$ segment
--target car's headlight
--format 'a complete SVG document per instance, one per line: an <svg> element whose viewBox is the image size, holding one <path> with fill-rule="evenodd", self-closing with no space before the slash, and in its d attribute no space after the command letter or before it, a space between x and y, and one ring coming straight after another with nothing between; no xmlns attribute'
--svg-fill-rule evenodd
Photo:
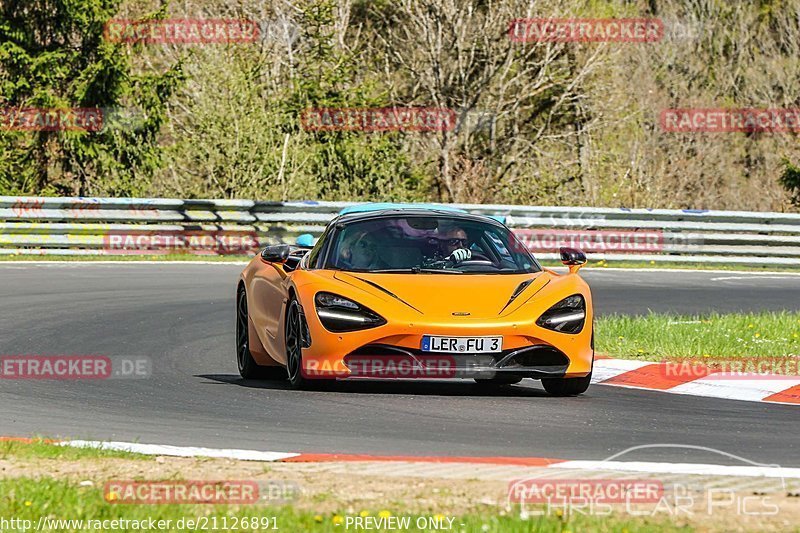
<svg viewBox="0 0 800 533"><path fill-rule="evenodd" d="M551 307L537 319L536 324L541 327L559 332L575 334L581 331L585 323L586 311L585 301L582 295L578 294L565 298Z"/></svg>
<svg viewBox="0 0 800 533"><path fill-rule="evenodd" d="M334 332L347 332L361 330L375 327L385 324L386 320L366 307L344 297L335 294L324 292L318 292L315 297L316 311L322 325L328 330Z"/></svg>

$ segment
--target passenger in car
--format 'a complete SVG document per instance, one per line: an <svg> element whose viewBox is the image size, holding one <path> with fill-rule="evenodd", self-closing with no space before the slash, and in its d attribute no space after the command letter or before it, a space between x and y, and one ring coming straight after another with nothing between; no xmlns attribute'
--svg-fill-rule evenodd
<svg viewBox="0 0 800 533"><path fill-rule="evenodd" d="M339 254L339 266L345 268L350 268L360 270L372 270L388 268L388 265L378 256L378 246L376 240L369 232L361 230L362 231L356 231L346 236L340 247Z"/></svg>

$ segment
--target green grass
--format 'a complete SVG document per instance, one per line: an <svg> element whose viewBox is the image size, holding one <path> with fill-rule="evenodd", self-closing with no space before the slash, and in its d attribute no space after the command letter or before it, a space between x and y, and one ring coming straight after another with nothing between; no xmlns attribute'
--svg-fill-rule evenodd
<svg viewBox="0 0 800 533"><path fill-rule="evenodd" d="M690 358L694 359L707 358L776 358L800 355L800 313L782 312L766 312L742 314L712 314L700 316L653 314L642 316L608 316L598 318L595 323L596 349L598 353L623 358L636 358L652 360Z"/></svg>
<svg viewBox="0 0 800 533"><path fill-rule="evenodd" d="M347 515L344 511L337 513L317 513L312 510L302 510L288 506L283 507L195 505L113 505L104 500L102 487L84 487L49 478L36 479L19 478L0 480L0 517L31 520L34 528L42 515L61 520L102 520L120 518L131 520L170 520L175 524L182 518L208 517L209 525L215 517L220 525L224 519L259 517L263 520L274 516L279 531L304 531L337 532L345 530L342 523ZM633 518L623 515L611 517L591 517L576 515L571 518L530 516L523 520L517 512L502 516L497 508L488 509L482 513L456 517L453 523L454 531L477 532L486 531L516 533L535 531L556 533L586 531L609 532L690 531L670 524L666 515L656 519ZM411 516L413 521L419 516L434 516L440 513L433 511L428 515L405 513L402 509L364 510L353 510L351 516L357 516L362 512L374 517L397 516ZM114 531L135 531L135 528L121 528ZM58 531L75 531L74 523L72 528L66 527ZM240 526L239 530L249 531L254 529ZM178 530L173 524L167 531ZM267 532L273 529L260 529Z"/></svg>
<svg viewBox="0 0 800 533"><path fill-rule="evenodd" d="M59 446L48 442L43 439L36 439L32 442L24 441L0 441L0 460L11 458L26 459L50 459L75 460L101 458L144 459L151 459L144 455L120 451L106 450L95 448L77 448L69 446Z"/></svg>

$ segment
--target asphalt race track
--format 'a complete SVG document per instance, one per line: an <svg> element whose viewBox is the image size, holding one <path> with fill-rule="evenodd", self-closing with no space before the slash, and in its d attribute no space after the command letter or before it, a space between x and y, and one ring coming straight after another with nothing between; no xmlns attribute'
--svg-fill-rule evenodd
<svg viewBox="0 0 800 533"><path fill-rule="evenodd" d="M797 407L684 396L595 385L580 398L551 398L535 382L487 393L470 383L348 383L326 392L297 392L280 383L241 381L236 370L233 327L234 291L240 264L36 264L0 263L0 354L149 356L154 364L151 378L134 380L60 381L0 380L0 435L64 437L279 451L328 452L419 455L481 455L538 456L571 459L602 459L636 444L675 443L713 447L754 461L800 467L800 412ZM785 274L759 275L745 273L591 270L584 275L594 290L597 313L645 313L649 310L678 312L800 309L800 276ZM629 459L740 464L736 460L669 449L637 454Z"/></svg>

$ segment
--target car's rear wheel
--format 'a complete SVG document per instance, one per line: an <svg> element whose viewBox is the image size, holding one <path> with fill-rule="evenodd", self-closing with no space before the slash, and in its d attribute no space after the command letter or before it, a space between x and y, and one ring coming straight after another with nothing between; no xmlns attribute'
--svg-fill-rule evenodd
<svg viewBox="0 0 800 533"><path fill-rule="evenodd" d="M246 379L285 379L286 375L285 369L280 366L267 367L258 365L252 356L249 347L249 332L248 323L249 319L246 292L244 287L240 286L237 292L236 342L237 364L240 375Z"/></svg>
<svg viewBox="0 0 800 533"><path fill-rule="evenodd" d="M591 372L588 376L580 378L544 378L541 380L544 388L548 393L554 396L575 396L584 393L589 387L591 380Z"/></svg>

